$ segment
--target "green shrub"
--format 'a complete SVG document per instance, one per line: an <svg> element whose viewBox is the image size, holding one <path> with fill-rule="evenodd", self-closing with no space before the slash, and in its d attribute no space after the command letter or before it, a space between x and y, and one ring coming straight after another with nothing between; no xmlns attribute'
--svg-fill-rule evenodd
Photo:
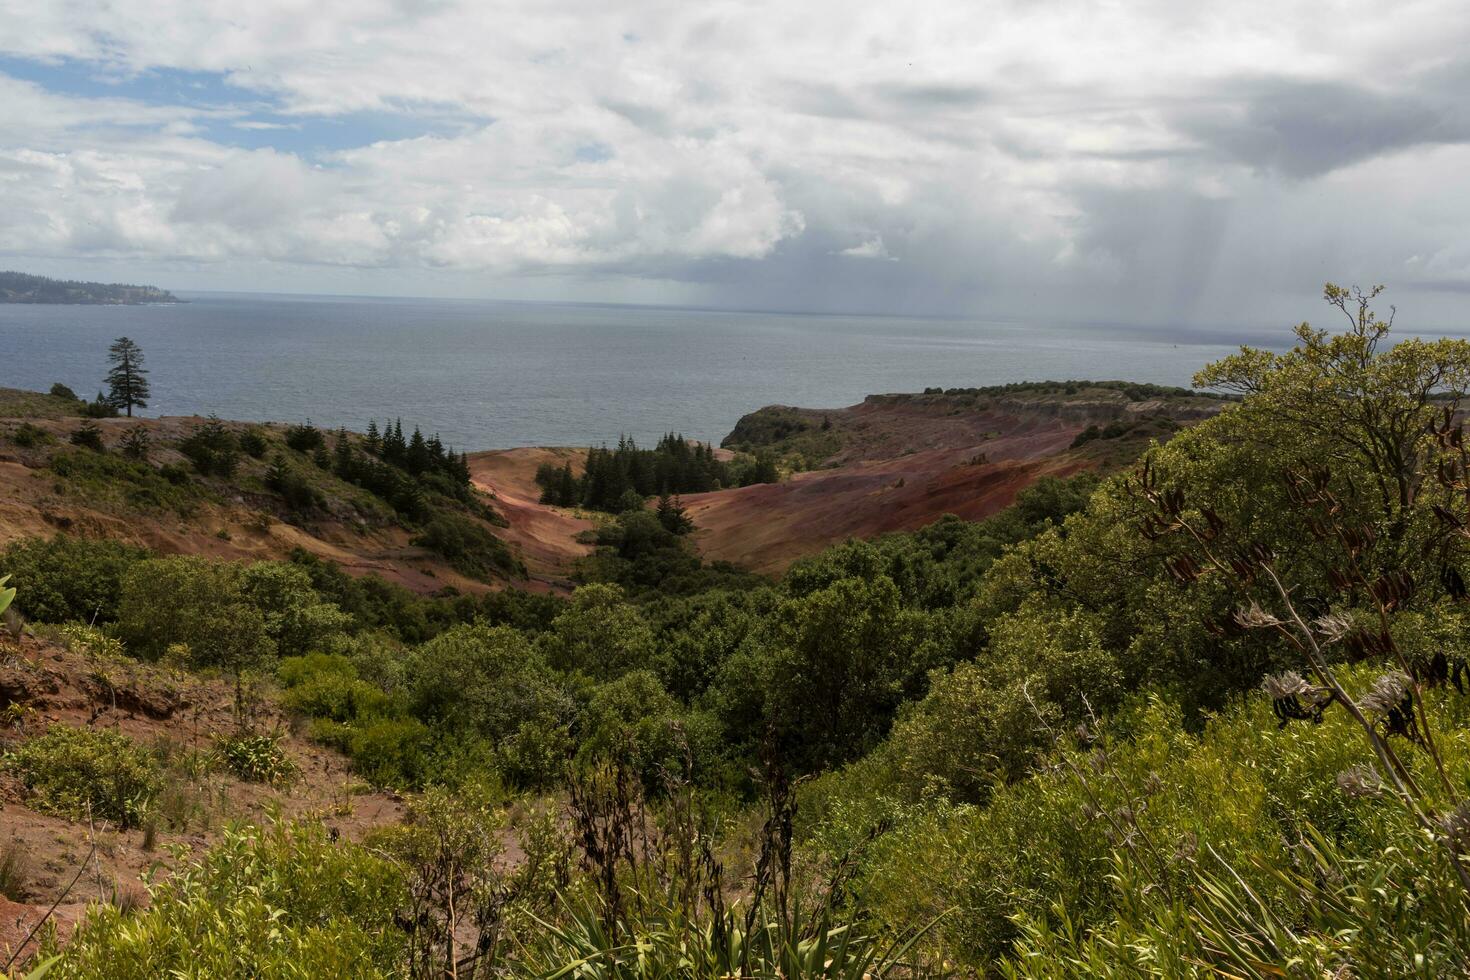
<svg viewBox="0 0 1470 980"><path fill-rule="evenodd" d="M63 383L57 382L52 385L48 392L50 396L67 400L68 401L79 401L80 399L74 391Z"/></svg>
<svg viewBox="0 0 1470 980"><path fill-rule="evenodd" d="M50 539L26 539L12 543L0 553L0 566L10 573L20 593L17 608L32 620L50 623L74 621L107 623L117 619L122 578L129 568L150 555L147 551L113 541L88 539L58 535Z"/></svg>
<svg viewBox="0 0 1470 980"><path fill-rule="evenodd" d="M524 568L505 544L472 519L455 514L441 513L432 518L421 534L414 538L412 543L428 549L443 557L458 571L470 577L484 580L496 575L513 575L524 574Z"/></svg>
<svg viewBox="0 0 1470 980"><path fill-rule="evenodd" d="M326 443L323 433L308 421L302 425L294 425L288 428L285 435L285 442L289 448L298 452L309 454L321 449L325 449Z"/></svg>
<svg viewBox="0 0 1470 980"><path fill-rule="evenodd" d="M44 430L28 422L22 422L14 431L11 436L14 443L21 448L35 448L46 445L53 441L51 436Z"/></svg>
<svg viewBox="0 0 1470 980"><path fill-rule="evenodd" d="M222 980L294 980L313 977L391 978L406 975L406 935L393 921L408 900L404 878L392 862L359 846L330 840L320 823L231 828L207 853L154 889L147 909L128 913L111 904L95 905L73 932L48 980L150 980L165 976L207 977Z"/></svg>
<svg viewBox="0 0 1470 980"><path fill-rule="evenodd" d="M215 736L215 754L224 766L244 781L277 785L289 782L298 774L298 767L282 747L283 733L235 733Z"/></svg>
<svg viewBox="0 0 1470 980"><path fill-rule="evenodd" d="M43 734L25 742L4 757L4 766L16 774L31 795L31 802L36 808L77 820L91 817L112 821L124 828L138 827L160 789L163 775L155 757L119 732L54 725Z"/></svg>
<svg viewBox="0 0 1470 980"><path fill-rule="evenodd" d="M187 487L187 473L181 482L170 476L168 466L156 471L145 463L110 454L90 452L69 452L56 455L48 463L49 468L65 481L69 488L91 507L113 503L126 507L152 511L169 510L184 516L190 515L202 494Z"/></svg>
<svg viewBox="0 0 1470 980"><path fill-rule="evenodd" d="M102 453L105 449L100 428L94 422L84 422L69 435L69 442L73 445Z"/></svg>
<svg viewBox="0 0 1470 980"><path fill-rule="evenodd" d="M238 463L239 445L235 435L215 416L210 416L206 422L196 427L178 446L179 451L190 460L199 474L229 478L234 472Z"/></svg>
<svg viewBox="0 0 1470 980"><path fill-rule="evenodd" d="M122 579L117 629L134 655L155 661L173 646L186 646L191 666L220 668L236 676L264 665L275 653L276 645L269 631L266 614L249 601L242 587L242 566L182 556L147 560L132 567Z"/></svg>
<svg viewBox="0 0 1470 980"><path fill-rule="evenodd" d="M364 778L376 785L390 787L412 787L421 785L430 776L429 755L432 745L431 731L414 718L375 718L356 726L345 726L337 730L338 743L352 757L354 770Z"/></svg>
<svg viewBox="0 0 1470 980"><path fill-rule="evenodd" d="M265 474L265 483L268 488L282 497L291 511L302 511L325 508L326 503L325 497L312 482L288 464L284 456L278 453L273 459Z"/></svg>
<svg viewBox="0 0 1470 980"><path fill-rule="evenodd" d="M239 448L253 458L262 459L268 447L268 443L261 431L251 426L239 434L238 439Z"/></svg>
<svg viewBox="0 0 1470 980"><path fill-rule="evenodd" d="M360 679L352 661L347 656L316 653L300 657L283 658L278 666L277 677L285 688L282 700L283 706L313 718L320 718L340 722L348 722L386 713L391 701L382 690Z"/></svg>

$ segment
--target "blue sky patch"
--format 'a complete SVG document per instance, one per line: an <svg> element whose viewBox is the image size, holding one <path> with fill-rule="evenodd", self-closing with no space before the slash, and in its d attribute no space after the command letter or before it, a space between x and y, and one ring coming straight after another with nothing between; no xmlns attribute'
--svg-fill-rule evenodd
<svg viewBox="0 0 1470 980"><path fill-rule="evenodd" d="M134 74L116 73L92 63L70 59L45 62L0 55L0 74L32 83L53 94L83 99L125 99L146 105L183 107L209 113L193 120L201 137L219 144L249 149L271 148L305 157L324 155L377 143L431 136L451 137L495 121L441 106L405 106L400 109L368 110L332 115L292 114L275 96L235 84L238 74L170 69L152 69Z"/></svg>

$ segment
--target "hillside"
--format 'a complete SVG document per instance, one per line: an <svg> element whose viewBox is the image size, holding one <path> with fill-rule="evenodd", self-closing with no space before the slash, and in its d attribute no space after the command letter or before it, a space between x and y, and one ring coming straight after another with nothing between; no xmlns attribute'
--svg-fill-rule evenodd
<svg viewBox="0 0 1470 980"><path fill-rule="evenodd" d="M7 873L0 891L0 963L13 952L35 950L20 943L53 903L60 902L52 918L64 936L99 895L110 902L147 904L143 881L175 869L190 852L201 852L219 842L230 820L262 821L275 812L288 819L319 819L348 840L360 839L369 829L398 823L405 812L399 795L373 789L352 774L347 758L307 737L274 699L264 699L255 707L254 724L263 731L280 733L280 746L295 775L279 784L247 780L209 759L218 738L235 729L229 683L122 658L80 632L47 631L0 644L0 708L8 722L0 733L0 757L54 727L118 734L150 749L164 759L163 791L154 824L126 829L100 818L93 825L38 807L12 772L0 771L0 849ZM85 880L72 884L72 872L84 858Z"/></svg>
<svg viewBox="0 0 1470 980"><path fill-rule="evenodd" d="M1018 492L1044 476L1064 477L1088 470L1106 472L1133 461L1150 440L1167 440L1177 429L1218 413L1229 402L1183 391L1114 383L1068 383L1007 386L1003 388L868 396L861 404L842 409L807 409L773 405L743 417L722 444L728 448L773 453L796 470L787 481L684 497L683 501L696 525L695 540L705 558L730 561L761 572L781 572L794 560L846 539L920 528L948 513L976 521L1009 506Z"/></svg>
<svg viewBox="0 0 1470 980"><path fill-rule="evenodd" d="M182 302L169 291L153 286L61 280L11 271L0 271L0 303L29 304L132 305L175 303Z"/></svg>
<svg viewBox="0 0 1470 980"><path fill-rule="evenodd" d="M476 593L512 580L540 589L553 587L551 580L524 581L524 567L499 537L505 521L487 495L436 481L415 488L405 473L396 476L412 494L396 501L341 477L332 438L317 432L315 450L297 450L286 444L293 427L276 424L218 423L219 436L230 444L231 471L205 473L185 452L192 436L210 431L210 420L195 417L83 419L83 404L65 398L0 388L0 546L15 539L64 532L115 539L172 554L194 554L229 560L283 558L298 549L339 564L351 574L375 574L421 593L449 588ZM355 459L366 460L362 436L348 435ZM76 444L86 430L95 431L98 449ZM141 445L141 458L130 458L129 442ZM207 460L208 446L195 451Z"/></svg>
<svg viewBox="0 0 1470 980"><path fill-rule="evenodd" d="M785 481L694 495L640 507L653 455L538 449L460 457L400 429L352 435L204 420L86 421L80 401L19 394L0 435L20 490L108 520L80 535L22 536L0 551L0 937L62 980L142 980L182 974L227 978L612 976L626 974L691 978L1014 977L1032 980L1216 976L1465 976L1470 968L1470 742L1469 551L1470 473L1461 408L1470 357L1465 341L1387 345L1362 296L1355 330L1336 337L1302 326L1288 354L1249 350L1200 371L1201 382L1253 393L1236 402L1104 382L877 396L844 410L768 409L741 420L740 457L717 468L707 447L668 449L690 478L790 474ZM288 561L222 562L120 545L135 523L186 529L245 505L322 533L357 517L372 535L397 527L455 568L505 550L538 574L574 574L569 596L506 589L421 595L298 550ZM762 568L794 563L779 578L704 559L723 544ZM571 486L575 508L541 505L537 488ZM60 904L38 946L27 938L51 900Z"/></svg>

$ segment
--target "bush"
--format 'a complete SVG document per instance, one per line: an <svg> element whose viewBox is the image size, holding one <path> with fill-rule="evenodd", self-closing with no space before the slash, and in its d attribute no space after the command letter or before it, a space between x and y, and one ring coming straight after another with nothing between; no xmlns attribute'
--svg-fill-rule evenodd
<svg viewBox="0 0 1470 980"><path fill-rule="evenodd" d="M505 544L476 522L468 518L453 514L442 513L434 516L422 533L413 539L413 544L426 548L445 558L456 570L470 577L485 580L496 574L505 575L524 574L524 568Z"/></svg>
<svg viewBox="0 0 1470 980"><path fill-rule="evenodd" d="M319 822L229 829L207 853L158 886L147 909L130 913L110 904L95 905L73 933L47 980L150 980L166 976L210 977L220 980L282 980L311 977L351 977L375 980L406 975L406 934L393 920L409 900L403 875L391 861L356 845L333 841ZM52 944L42 954L59 952Z"/></svg>
<svg viewBox="0 0 1470 980"><path fill-rule="evenodd" d="M298 768L281 745L284 736L279 733L237 733L215 736L215 754L224 766L244 781L277 785L291 781L298 774Z"/></svg>
<svg viewBox="0 0 1470 980"><path fill-rule="evenodd" d="M81 401L78 395L70 388L64 384L57 382L52 385L48 392L50 396L63 399L70 401Z"/></svg>
<svg viewBox="0 0 1470 980"><path fill-rule="evenodd" d="M121 446L122 454L128 459L138 461L146 461L151 447L151 439L146 429L141 426L135 426L126 430L121 440Z"/></svg>
<svg viewBox="0 0 1470 980"><path fill-rule="evenodd" d="M172 486L185 486L191 481L188 471L179 464L170 463L159 467L158 474Z"/></svg>
<svg viewBox="0 0 1470 980"><path fill-rule="evenodd" d="M345 631L352 625L350 617L333 604L321 601L308 574L297 566L283 562L256 562L240 569L238 582L242 598L264 615L266 632L281 656L294 656L340 647L345 640Z"/></svg>
<svg viewBox="0 0 1470 980"><path fill-rule="evenodd" d="M382 690L359 678L357 669L347 656L315 653L304 656L283 658L278 666L277 677L285 689L282 699L283 706L313 718L327 719L338 722L349 722L386 713L389 706L389 698Z"/></svg>
<svg viewBox="0 0 1470 980"><path fill-rule="evenodd" d="M340 727L338 746L352 756L354 770L374 785L389 787L411 787L421 785L430 777L429 755L432 739L429 729L414 718L381 718L371 720L358 727Z"/></svg>
<svg viewBox="0 0 1470 980"><path fill-rule="evenodd" d="M269 633L266 615L249 602L243 591L241 566L193 557L154 558L134 565L122 579L118 629L134 656L157 660L174 644L188 648L189 663L195 667L217 667L237 676L262 665L275 653L275 643Z"/></svg>
<svg viewBox="0 0 1470 980"><path fill-rule="evenodd" d="M262 459L269 445L260 430L252 427L239 434L238 441L240 449L252 457L258 459Z"/></svg>
<svg viewBox="0 0 1470 980"><path fill-rule="evenodd" d="M266 473L265 482L268 488L282 497L290 510L297 512L324 508L327 504L325 498L315 486L287 463L285 457L278 453L273 459Z"/></svg>
<svg viewBox="0 0 1470 980"><path fill-rule="evenodd" d="M73 445L102 453L105 449L100 428L94 422L84 422L69 435L69 442Z"/></svg>
<svg viewBox="0 0 1470 980"><path fill-rule="evenodd" d="M290 449L304 453L313 453L320 449L325 449L326 443L323 433L308 421L303 425L295 425L288 428L285 435L285 442Z"/></svg>
<svg viewBox="0 0 1470 980"><path fill-rule="evenodd" d="M157 470L146 464L114 455L87 451L61 453L51 459L48 466L91 506L114 504L143 510L169 510L187 517L203 494L180 485L188 483L188 475L179 470L182 480L173 479L168 467Z"/></svg>
<svg viewBox="0 0 1470 980"><path fill-rule="evenodd" d="M118 417L118 408L105 399L100 391L94 401L84 403L82 413L85 417L96 419Z"/></svg>
<svg viewBox="0 0 1470 980"><path fill-rule="evenodd" d="M4 766L14 772L32 795L32 806L76 820L92 817L112 821L125 829L139 826L162 785L162 771L155 757L119 732L53 725L42 735L29 740L4 757Z"/></svg>
<svg viewBox="0 0 1470 980"><path fill-rule="evenodd" d="M149 556L149 552L113 541L94 540L58 535L50 539L28 539L12 543L0 553L0 567L12 576L12 584L19 588L17 607L30 619L47 623L82 622L112 622L118 615L122 578L133 565Z"/></svg>
<svg viewBox="0 0 1470 980"><path fill-rule="evenodd" d="M22 422L14 431L11 436L14 443L21 448L35 448L49 444L52 440L51 436L42 429L29 422Z"/></svg>
<svg viewBox="0 0 1470 980"><path fill-rule="evenodd" d="M216 416L210 416L205 423L195 428L190 435L179 443L178 448L183 455L190 459L199 473L227 478L233 475L238 463L239 447L237 439Z"/></svg>

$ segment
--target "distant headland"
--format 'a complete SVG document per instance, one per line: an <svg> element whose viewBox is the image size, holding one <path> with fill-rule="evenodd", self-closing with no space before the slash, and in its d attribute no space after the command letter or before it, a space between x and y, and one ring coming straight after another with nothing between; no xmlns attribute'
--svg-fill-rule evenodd
<svg viewBox="0 0 1470 980"><path fill-rule="evenodd" d="M134 305L183 302L168 291L152 286L57 280L45 277L10 271L0 271L0 303L31 304Z"/></svg>

